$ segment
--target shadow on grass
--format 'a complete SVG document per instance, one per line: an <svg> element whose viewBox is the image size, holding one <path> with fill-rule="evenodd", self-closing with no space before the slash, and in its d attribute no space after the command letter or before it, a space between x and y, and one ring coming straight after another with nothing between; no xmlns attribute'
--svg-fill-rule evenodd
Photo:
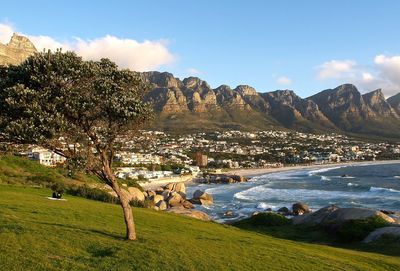
<svg viewBox="0 0 400 271"><path fill-rule="evenodd" d="M114 239L124 241L125 239L123 234L119 235L108 232L103 231L95 229L90 229L72 225L67 225L59 223L54 223L39 221L30 221L30 222L38 224L60 227L71 230L72 231L78 231L86 233L92 233L101 235L106 237L110 237Z"/></svg>
<svg viewBox="0 0 400 271"><path fill-rule="evenodd" d="M378 241L366 244L361 242L349 242L349 243L341 241L332 234L328 233L327 231L317 227L311 227L295 225L271 226L253 226L237 223L232 226L245 230L271 236L276 238L312 244L325 245L340 248L348 249L365 252L371 252L391 256L400 256L400 239L384 238Z"/></svg>

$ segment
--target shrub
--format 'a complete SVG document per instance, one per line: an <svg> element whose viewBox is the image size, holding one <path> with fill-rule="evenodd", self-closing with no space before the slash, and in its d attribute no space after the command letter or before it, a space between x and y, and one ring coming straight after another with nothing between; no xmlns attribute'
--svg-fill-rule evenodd
<svg viewBox="0 0 400 271"><path fill-rule="evenodd" d="M67 188L66 193L70 195L83 197L89 199L105 202L112 203L119 203L119 199L115 197L105 191L101 190L102 189L88 187L87 185L82 185L84 186L71 186Z"/></svg>
<svg viewBox="0 0 400 271"><path fill-rule="evenodd" d="M336 233L338 238L342 241L349 242L360 241L364 239L369 233L378 228L384 227L389 224L382 218L378 216L374 216L366 219L354 220L349 220L339 227Z"/></svg>

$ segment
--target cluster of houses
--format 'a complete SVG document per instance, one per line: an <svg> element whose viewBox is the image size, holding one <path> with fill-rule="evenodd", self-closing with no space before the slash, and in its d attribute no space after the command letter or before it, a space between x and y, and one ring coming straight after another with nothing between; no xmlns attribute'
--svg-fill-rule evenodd
<svg viewBox="0 0 400 271"><path fill-rule="evenodd" d="M296 132L276 131L245 132L235 131L200 133L181 135L172 135L158 131L141 131L140 136L131 139L123 138L118 139L123 143L123 150L115 155L116 160L120 162L121 167L117 172L119 178L137 178L142 177L148 179L168 178L180 174L199 174L201 168L234 168L279 167L285 164L314 164L363 160L375 160L388 155L400 158L400 144L386 143L387 142L373 143L356 140L343 135L333 134L312 134ZM65 162L65 158L51 151L38 147L33 147L25 154L30 158L38 161L45 166L54 166ZM160 170L156 168L151 169L148 165L169 165L182 165L179 173L168 170Z"/></svg>

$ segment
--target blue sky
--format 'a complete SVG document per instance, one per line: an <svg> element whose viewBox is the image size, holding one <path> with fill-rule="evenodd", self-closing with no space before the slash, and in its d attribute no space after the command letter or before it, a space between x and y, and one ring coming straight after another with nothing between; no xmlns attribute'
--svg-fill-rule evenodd
<svg viewBox="0 0 400 271"><path fill-rule="evenodd" d="M213 88L225 83L233 87L240 84L249 84L261 92L279 89L293 89L304 98L323 89L335 87L342 83L354 83L363 91L369 91L379 87L389 96L400 91L400 1L263 1L123 1L71 1L60 1L5 1L1 4L0 23L20 33L28 35L39 43L63 45L68 49L75 50L87 58L95 58L100 54L105 54L123 66L139 70L151 70L170 71L180 78L192 75L197 76L209 82ZM8 34L3 31L3 42Z"/></svg>

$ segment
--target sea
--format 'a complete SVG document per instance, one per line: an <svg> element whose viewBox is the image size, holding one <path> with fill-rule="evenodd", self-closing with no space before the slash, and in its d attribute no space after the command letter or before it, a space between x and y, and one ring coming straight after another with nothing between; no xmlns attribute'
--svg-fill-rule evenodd
<svg viewBox="0 0 400 271"><path fill-rule="evenodd" d="M353 164L329 167L329 168L293 170L271 173L254 177L245 183L227 184L192 184L187 187L187 192L190 196L195 190L200 189L212 195L214 199L214 204L210 206L197 206L196 208L209 214L215 221L224 223L241 219L249 216L256 211L277 210L282 207L291 208L292 204L298 202L304 202L314 211L331 204L341 207L363 207L382 210L400 211L400 161L396 162L382 163ZM232 215L225 215L229 211Z"/></svg>

